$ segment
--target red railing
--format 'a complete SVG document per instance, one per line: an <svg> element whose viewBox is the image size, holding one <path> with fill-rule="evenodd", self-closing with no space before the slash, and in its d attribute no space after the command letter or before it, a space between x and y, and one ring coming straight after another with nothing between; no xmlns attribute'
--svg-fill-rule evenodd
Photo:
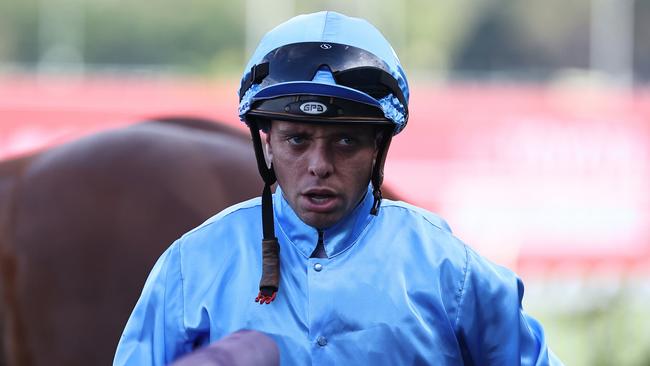
<svg viewBox="0 0 650 366"><path fill-rule="evenodd" d="M604 89L451 85L431 86L414 83L412 88L411 115L408 128L394 140L386 168L386 184L407 200L438 213L447 219L457 235L491 258L527 274L569 267L581 271L605 265L633 271L645 268L650 261L650 90L627 91ZM100 130L124 125L155 116L181 115L210 118L244 129L236 116L237 98L237 81L112 79L108 78L77 79L24 77L1 77L0 82L0 160L63 142Z"/></svg>

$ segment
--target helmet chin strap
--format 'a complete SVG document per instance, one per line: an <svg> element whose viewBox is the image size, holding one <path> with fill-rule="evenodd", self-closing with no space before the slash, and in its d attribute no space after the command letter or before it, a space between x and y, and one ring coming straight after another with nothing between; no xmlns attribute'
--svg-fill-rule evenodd
<svg viewBox="0 0 650 366"><path fill-rule="evenodd" d="M262 274L259 286L259 292L255 301L261 304L270 304L275 298L279 287L280 273L279 253L280 249L277 239L274 232L274 224L272 198L271 187L276 181L276 177L272 166L269 168L266 163L259 132L259 126L257 120L253 118L249 118L249 126L252 138L259 172L265 184L262 195L262 220L263 228L262 251Z"/></svg>
<svg viewBox="0 0 650 366"><path fill-rule="evenodd" d="M378 215L378 214L382 199L381 186L383 182L383 171L387 154L393 135L392 130L384 130L378 145L378 150L376 159L372 173L371 180L373 187L373 193L374 201L370 213L372 215Z"/></svg>

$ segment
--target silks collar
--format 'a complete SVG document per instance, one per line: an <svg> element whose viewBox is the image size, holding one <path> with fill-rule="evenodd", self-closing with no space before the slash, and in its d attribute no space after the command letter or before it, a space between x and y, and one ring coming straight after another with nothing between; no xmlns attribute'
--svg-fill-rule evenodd
<svg viewBox="0 0 650 366"><path fill-rule="evenodd" d="M374 201L371 188L369 188L361 202L355 207L353 211L332 227L324 230L324 245L328 258L332 258L353 246L374 217L370 212ZM318 242L318 230L304 223L296 214L284 197L279 185L273 197L276 231L281 233L308 259L313 252Z"/></svg>

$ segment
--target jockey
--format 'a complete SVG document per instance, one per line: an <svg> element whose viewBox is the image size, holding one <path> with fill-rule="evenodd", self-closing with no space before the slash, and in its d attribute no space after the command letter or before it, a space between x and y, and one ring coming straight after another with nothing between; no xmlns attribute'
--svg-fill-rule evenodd
<svg viewBox="0 0 650 366"><path fill-rule="evenodd" d="M268 333L278 346L281 364L376 365L430 364L435 365L553 365L561 363L548 348L541 325L522 310L523 284L512 271L489 262L453 236L446 222L434 214L403 202L382 199L383 167L391 139L407 126L409 89L405 74L394 50L378 30L366 21L330 11L294 17L265 35L245 68L239 91L239 116L250 127L259 170L265 185L262 196L225 209L172 244L156 263L125 329L114 360L115 365L164 365L191 351L244 328Z"/></svg>

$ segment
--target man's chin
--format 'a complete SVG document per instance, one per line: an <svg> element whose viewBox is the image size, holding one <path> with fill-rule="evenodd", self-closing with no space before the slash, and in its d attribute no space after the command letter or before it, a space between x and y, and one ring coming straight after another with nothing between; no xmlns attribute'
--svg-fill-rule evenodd
<svg viewBox="0 0 650 366"><path fill-rule="evenodd" d="M300 215L299 216L302 221L308 225L313 227L317 229L325 229L330 227L337 223L340 219L339 215L332 213L321 213L307 212Z"/></svg>

